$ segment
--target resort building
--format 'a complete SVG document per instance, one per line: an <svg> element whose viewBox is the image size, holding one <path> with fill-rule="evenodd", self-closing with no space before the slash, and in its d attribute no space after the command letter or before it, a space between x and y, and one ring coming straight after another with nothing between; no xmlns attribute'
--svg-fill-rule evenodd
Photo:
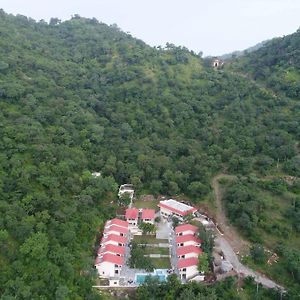
<svg viewBox="0 0 300 300"><path fill-rule="evenodd" d="M121 269L124 263L124 259L123 257L108 253L107 253L102 256L98 256L96 259L95 266L98 272L99 276L106 278L119 276L120 274Z"/></svg>
<svg viewBox="0 0 300 300"><path fill-rule="evenodd" d="M176 239L176 243L177 247L181 247L193 245L192 246L200 247L201 245L201 240L194 236L194 235L189 234L187 235L177 236Z"/></svg>
<svg viewBox="0 0 300 300"><path fill-rule="evenodd" d="M198 231L198 227L190 224L184 224L176 227L175 230L176 236L189 235L196 235L196 234Z"/></svg>
<svg viewBox="0 0 300 300"><path fill-rule="evenodd" d="M199 274L198 267L198 258L196 257L190 257L192 258L179 259L177 264L179 272L180 278L180 279L184 280L188 280Z"/></svg>
<svg viewBox="0 0 300 300"><path fill-rule="evenodd" d="M128 229L128 225L129 225L127 221L120 220L120 219L115 218L111 220L108 220L105 225L105 229L109 228L109 227L114 225L120 227L122 227Z"/></svg>
<svg viewBox="0 0 300 300"><path fill-rule="evenodd" d="M127 210L126 208L125 217L126 219L129 224L129 225L133 226L137 226L138 225L138 221L139 211L137 208L128 208Z"/></svg>
<svg viewBox="0 0 300 300"><path fill-rule="evenodd" d="M141 220L142 222L154 224L155 216L155 210L153 209L143 209L142 212L141 216Z"/></svg>
<svg viewBox="0 0 300 300"><path fill-rule="evenodd" d="M181 220L186 216L190 214L194 214L197 210L197 209L193 207L183 203L177 201L172 199L168 199L170 200L159 201L161 202L157 205L160 207L161 216L166 217L175 216Z"/></svg>
<svg viewBox="0 0 300 300"><path fill-rule="evenodd" d="M106 236L110 234L120 235L121 236L125 236L125 238L128 234L128 228L120 227L115 225L111 225L113 226L110 226L104 229L104 236Z"/></svg>
<svg viewBox="0 0 300 300"><path fill-rule="evenodd" d="M103 255L107 253L119 256L124 256L125 254L125 247L123 246L117 246L112 244L108 244L104 246L99 248L98 252L98 256L99 256Z"/></svg>
<svg viewBox="0 0 300 300"><path fill-rule="evenodd" d="M96 259L95 266L97 270L100 277L109 278L109 279L114 278L118 284L118 279L116 279L120 274L121 269L124 263L125 250L125 246L127 242L128 234L128 222L116 218L106 222L104 229L103 236L101 240Z"/></svg>
<svg viewBox="0 0 300 300"><path fill-rule="evenodd" d="M190 245L188 246L178 247L176 251L176 254L179 259L195 257L197 258L202 252L202 249L196 246Z"/></svg>
<svg viewBox="0 0 300 300"><path fill-rule="evenodd" d="M105 237L102 238L100 245L100 247L107 246L105 245L111 244L117 246L125 246L127 241L126 237L125 237L118 235L114 234L110 234Z"/></svg>

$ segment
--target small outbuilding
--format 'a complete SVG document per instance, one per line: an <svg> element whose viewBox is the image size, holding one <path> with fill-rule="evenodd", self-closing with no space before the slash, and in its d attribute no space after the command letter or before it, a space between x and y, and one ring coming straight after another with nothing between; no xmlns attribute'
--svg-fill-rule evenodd
<svg viewBox="0 0 300 300"><path fill-rule="evenodd" d="M126 208L125 217L126 219L129 224L129 225L133 226L137 226L138 225L139 209L135 208L128 208L127 210Z"/></svg>
<svg viewBox="0 0 300 300"><path fill-rule="evenodd" d="M142 209L141 217L141 221L145 223L149 223L154 224L155 216L155 210L153 209Z"/></svg>

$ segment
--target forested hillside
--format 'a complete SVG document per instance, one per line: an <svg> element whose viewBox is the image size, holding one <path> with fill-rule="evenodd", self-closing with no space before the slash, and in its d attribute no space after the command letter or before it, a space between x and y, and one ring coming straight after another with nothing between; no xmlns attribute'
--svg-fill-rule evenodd
<svg viewBox="0 0 300 300"><path fill-rule="evenodd" d="M22 16L11 16L0 10L0 268L0 294L6 299L93 299L98 297L92 293L93 246L96 233L106 219L114 215L114 202L118 184L130 182L140 191L173 195L182 192L198 203L209 193L211 176L220 171L249 175L254 172L265 175L283 172L295 176L300 176L299 150L297 145L300 135L300 104L295 93L279 96L230 71L217 71L204 66L202 58L184 48L168 44L166 48L152 48L122 32L115 26L108 26L93 19L86 19L76 16L64 23L52 18L49 24L35 21ZM299 69L299 54L294 61L293 77ZM94 178L90 175L94 171L101 171L102 177Z"/></svg>
<svg viewBox="0 0 300 300"><path fill-rule="evenodd" d="M274 39L265 43L263 47L254 52L248 53L242 57L233 61L230 65L230 68L250 75L254 79L265 83L276 92L283 92L286 96L297 99L300 99L300 28L296 33L279 38Z"/></svg>

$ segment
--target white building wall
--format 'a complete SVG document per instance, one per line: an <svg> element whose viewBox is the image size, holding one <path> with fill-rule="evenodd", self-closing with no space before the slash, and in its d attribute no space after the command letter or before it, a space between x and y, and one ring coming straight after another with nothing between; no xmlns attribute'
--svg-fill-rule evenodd
<svg viewBox="0 0 300 300"><path fill-rule="evenodd" d="M197 266L190 266L192 267L188 267L186 271L187 279L188 279L198 274L199 273L198 270Z"/></svg>
<svg viewBox="0 0 300 300"><path fill-rule="evenodd" d="M199 247L202 245L194 241L187 241L182 243L184 244L182 246L181 243L177 243L177 245L178 247L187 246L191 245Z"/></svg>
<svg viewBox="0 0 300 300"><path fill-rule="evenodd" d="M110 279L109 282L109 286L120 286L119 283L119 279Z"/></svg>
<svg viewBox="0 0 300 300"><path fill-rule="evenodd" d="M111 240L104 242L103 245L111 244L117 246L119 246L119 243L116 241ZM124 245L123 243L122 247Z"/></svg>
<svg viewBox="0 0 300 300"><path fill-rule="evenodd" d="M119 231L111 230L107 230L104 235L105 236L109 235L110 234L114 234L120 236L125 236L126 238L126 234L124 233L120 233Z"/></svg>
<svg viewBox="0 0 300 300"><path fill-rule="evenodd" d="M187 254L179 256L179 258L187 258L196 257L196 259L199 255L196 253L187 253Z"/></svg>
<svg viewBox="0 0 300 300"><path fill-rule="evenodd" d="M190 234L195 235L195 232L191 230L188 230L186 231L181 232L175 235L179 236L186 235Z"/></svg>
<svg viewBox="0 0 300 300"><path fill-rule="evenodd" d="M180 214L174 213L170 210L166 208L162 207L160 207L161 216L164 217L175 216L180 220L181 220L182 222L183 218Z"/></svg>
<svg viewBox="0 0 300 300"><path fill-rule="evenodd" d="M96 268L98 272L99 276L108 278L109 277L115 277L121 275L119 274L121 269L122 268L116 268L114 263L107 262L103 262L96 266ZM115 270L119 270L118 274L115 273Z"/></svg>
<svg viewBox="0 0 300 300"><path fill-rule="evenodd" d="M160 207L160 211L162 216L168 216L172 215L172 212L166 208L162 207Z"/></svg>
<svg viewBox="0 0 300 300"><path fill-rule="evenodd" d="M187 280L192 277L198 274L199 273L197 267L198 266L192 266L185 268L187 270L185 271L184 272L182 268L181 270L180 268L179 273L182 280L184 278L184 274L186 275L185 277Z"/></svg>
<svg viewBox="0 0 300 300"><path fill-rule="evenodd" d="M109 251L103 250L105 251L101 252L102 253L97 255L100 256L106 254L112 254L118 256L124 256L124 255L117 253Z"/></svg>
<svg viewBox="0 0 300 300"><path fill-rule="evenodd" d="M147 223L154 224L154 219L143 219L142 222Z"/></svg>
<svg viewBox="0 0 300 300"><path fill-rule="evenodd" d="M137 226L138 222L138 219L127 219L127 223L128 222L130 226Z"/></svg>

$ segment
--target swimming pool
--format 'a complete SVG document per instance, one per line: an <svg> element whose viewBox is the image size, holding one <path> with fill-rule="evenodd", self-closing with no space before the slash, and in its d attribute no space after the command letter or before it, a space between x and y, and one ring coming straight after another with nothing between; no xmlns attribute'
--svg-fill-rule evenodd
<svg viewBox="0 0 300 300"><path fill-rule="evenodd" d="M137 274L135 275L135 279L136 283L140 284L144 283L145 280L147 276L156 277L158 278L160 282L165 282L168 275L163 271L165 270L154 270L154 272L152 273L143 273Z"/></svg>

